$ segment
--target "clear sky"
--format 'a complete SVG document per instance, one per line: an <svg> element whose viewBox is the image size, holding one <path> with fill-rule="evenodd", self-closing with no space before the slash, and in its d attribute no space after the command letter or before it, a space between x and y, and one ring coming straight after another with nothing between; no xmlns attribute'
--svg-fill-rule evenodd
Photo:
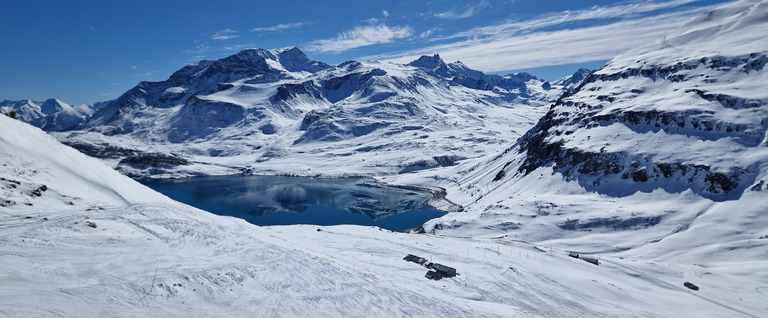
<svg viewBox="0 0 768 318"><path fill-rule="evenodd" d="M425 54L439 53L448 63L459 60L469 67L490 73L505 73L524 70L545 79L553 80L572 73L581 66L594 68L623 51L660 39L665 33L700 13L728 1L720 0L592 0L426 1L367 0L347 1L324 0L274 1L69 0L0 0L0 100L57 98L71 104L91 103L115 98L141 81L162 81L185 64L202 59L218 59L248 47L274 48L297 46L314 59L334 65L349 60L379 59L406 62Z"/></svg>

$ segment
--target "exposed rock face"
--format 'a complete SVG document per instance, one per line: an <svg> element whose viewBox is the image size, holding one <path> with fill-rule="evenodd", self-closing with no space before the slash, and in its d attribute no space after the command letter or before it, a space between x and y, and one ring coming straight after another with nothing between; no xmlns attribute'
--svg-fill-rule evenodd
<svg viewBox="0 0 768 318"><path fill-rule="evenodd" d="M128 156L120 161L121 164L129 165L142 168L149 167L166 167L171 166L186 165L191 163L187 160L176 156L159 153L142 153L140 154L135 154Z"/></svg>
<svg viewBox="0 0 768 318"><path fill-rule="evenodd" d="M659 43L620 56L590 75L578 86L561 97L531 131L518 141L516 150L521 156L519 160L509 161L505 167L496 173L495 181L500 181L512 174L526 175L543 166L550 166L569 180L578 181L584 188L601 193L624 195L661 188L672 193L690 189L703 196L717 200L737 199L745 189L753 184L760 170L757 156L766 145L766 132L768 128L768 96L764 84L768 78L768 45L764 39L744 40L740 46L728 46L736 29L725 27L736 22L727 21L725 26L707 30L712 34L706 36L698 35L702 39L728 48L728 55L697 47L695 35L702 30L696 19ZM743 15L765 15L766 3L742 6Z"/></svg>
<svg viewBox="0 0 768 318"><path fill-rule="evenodd" d="M503 76L497 75L488 75L476 70L471 69L459 61L452 63L445 63L438 54L431 56L423 56L409 64L409 65L430 70L436 74L468 88L491 91L495 90L500 91L504 90L516 92L523 95L528 94L526 88L529 81L538 79L534 76L524 72L507 74ZM575 74L570 76L563 80L561 85L565 86L570 85L577 84L584 79L584 75L579 75L586 70L580 70ZM547 90L551 88L551 83L545 82L541 84Z"/></svg>

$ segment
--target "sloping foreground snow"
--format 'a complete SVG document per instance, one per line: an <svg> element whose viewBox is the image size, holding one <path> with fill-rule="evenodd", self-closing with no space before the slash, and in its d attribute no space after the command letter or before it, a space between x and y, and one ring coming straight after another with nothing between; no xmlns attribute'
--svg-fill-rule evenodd
<svg viewBox="0 0 768 318"><path fill-rule="evenodd" d="M660 263L636 258L599 257L599 266L566 256L567 252L518 241L394 233L372 228L353 226L322 227L312 226L256 227L238 219L217 216L171 201L108 168L103 164L59 144L39 130L0 115L0 152L4 161L1 171L3 196L13 202L0 207L0 316L17 317L57 316L72 317L185 316L411 317L416 316L465 317L702 316L762 316L768 285L755 285L762 280L763 260L723 268ZM401 260L407 254L415 254L458 269L458 276L437 281L424 279L427 268ZM702 286L699 291L691 291L682 285L689 280ZM743 280L751 274L753 282Z"/></svg>
<svg viewBox="0 0 768 318"><path fill-rule="evenodd" d="M70 147L58 143L54 138L35 128L22 122L0 115L0 156L2 160L0 168L0 200L0 208L18 210L60 209L69 206L112 205L124 204L128 202L171 202L171 200L118 173L102 161L84 155Z"/></svg>
<svg viewBox="0 0 768 318"><path fill-rule="evenodd" d="M314 226L256 227L237 219L218 217L176 204L137 204L89 211L83 209L32 213L2 212L0 259L0 315L5 316L211 316L384 317L409 316L469 317L698 316L759 316L763 312L757 309L761 294L741 299L742 282L730 277L762 270L759 263L744 263L739 272L603 257L599 266L569 257L565 253L520 242L502 242L398 233L356 226L318 227ZM427 268L401 260L408 252L457 268L460 275L435 282L424 278ZM682 285L687 280L695 281L702 289L693 292Z"/></svg>

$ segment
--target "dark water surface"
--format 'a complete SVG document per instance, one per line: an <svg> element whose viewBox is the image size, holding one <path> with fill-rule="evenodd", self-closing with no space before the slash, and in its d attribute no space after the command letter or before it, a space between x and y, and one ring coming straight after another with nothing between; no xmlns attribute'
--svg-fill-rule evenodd
<svg viewBox="0 0 768 318"><path fill-rule="evenodd" d="M384 186L374 183L372 179L360 178L321 179L304 177L264 176L250 176L236 175L228 176L197 177L169 180L144 180L143 184L176 200L216 214L238 217L257 225L279 225L302 224L329 225L349 224L375 226L395 231L402 231L419 226L429 220L445 214L430 207L425 203L433 196L429 193Z"/></svg>

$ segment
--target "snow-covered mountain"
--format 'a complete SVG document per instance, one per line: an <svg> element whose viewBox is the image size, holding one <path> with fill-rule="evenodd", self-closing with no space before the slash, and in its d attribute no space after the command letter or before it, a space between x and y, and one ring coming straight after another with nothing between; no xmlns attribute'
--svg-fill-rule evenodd
<svg viewBox="0 0 768 318"><path fill-rule="evenodd" d="M216 61L203 61L188 65L161 82L143 82L99 110L85 123L71 132L56 134L57 138L89 154L109 159L127 174L145 176L250 172L314 175L320 173L332 175L387 174L448 165L465 158L474 158L497 151L499 146L511 142L534 124L549 104L561 94L565 86L546 82L524 73L503 76L489 75L470 69L459 62L447 64L437 56L425 56L408 65L372 61L362 62L352 61L333 66L312 60L296 47L275 50L249 49ZM140 154L179 159L185 165L134 165L132 157Z"/></svg>
<svg viewBox="0 0 768 318"><path fill-rule="evenodd" d="M71 129L84 122L92 115L93 111L89 105L72 106L57 99L49 99L42 102L29 100L15 101L5 100L0 103L0 113L8 114L12 111L16 113L16 117L21 120L48 131L62 131Z"/></svg>
<svg viewBox="0 0 768 318"><path fill-rule="evenodd" d="M698 265L669 264L639 257L620 258L607 254L587 255L600 258L598 266L568 256L568 252L539 243L477 238L490 230L466 231L459 237L396 233L371 227L349 226L320 227L307 225L258 227L235 218L218 216L172 201L111 169L104 163L60 144L41 130L5 116L0 116L0 233L0 316L18 317L62 316L66 317L185 316L243 317L248 316L346 317L565 317L760 316L764 315L765 257L756 262L750 255L764 250L759 247L743 251L741 267ZM436 281L424 278L428 268L402 259L409 253L455 268L459 275ZM695 281L702 288L694 293L682 285L686 281Z"/></svg>
<svg viewBox="0 0 768 318"><path fill-rule="evenodd" d="M584 68L581 68L573 74L556 81L552 84L561 86L567 91L571 91L577 88L580 84L586 80L588 76L592 74L595 71Z"/></svg>
<svg viewBox="0 0 768 318"><path fill-rule="evenodd" d="M699 16L656 43L624 53L589 75L583 83L556 101L534 127L498 156L426 173L381 178L388 182L440 186L447 189L447 199L462 207L465 213L452 213L423 225L426 232L452 236L485 233L481 236L540 242L545 245L582 252L597 252L628 258L644 258L677 266L700 266L707 273L697 278L704 284L718 284L707 277L711 269L733 273L746 293L765 300L762 286L768 285L766 276L755 278L749 271L768 266L768 84L768 1L738 1ZM766 314L763 307L745 303L743 308L763 309L757 316Z"/></svg>
<svg viewBox="0 0 768 318"><path fill-rule="evenodd" d="M759 30L768 25L768 4L764 1L741 1L700 16L671 33L659 42L622 54L593 73L575 89L558 99L533 128L503 153L491 159L460 167L464 189L481 185L483 189L469 190L481 196L515 196L510 188L517 184L527 188L532 184L551 183L563 184L542 192L569 191L617 199L658 194L675 198L696 197L708 202L726 202L761 196L768 185L768 73L768 38ZM634 213L648 219L633 225L653 226L670 211L645 209ZM568 227L581 228L587 220L566 215ZM612 216L625 212L611 211ZM460 202L476 206L465 199Z"/></svg>
<svg viewBox="0 0 768 318"><path fill-rule="evenodd" d="M408 65L431 70L442 77L448 79L460 85L475 89L494 91L513 98L520 97L525 99L535 95L535 89L530 95L527 90L528 85L527 82L537 78L532 75L524 72L505 75L506 76L494 75L488 75L476 70L471 69L459 61L447 64L439 57L439 53L432 56L423 56L416 60L408 64ZM541 85L545 87L551 85L545 82ZM508 95L507 92L514 92L517 94Z"/></svg>

